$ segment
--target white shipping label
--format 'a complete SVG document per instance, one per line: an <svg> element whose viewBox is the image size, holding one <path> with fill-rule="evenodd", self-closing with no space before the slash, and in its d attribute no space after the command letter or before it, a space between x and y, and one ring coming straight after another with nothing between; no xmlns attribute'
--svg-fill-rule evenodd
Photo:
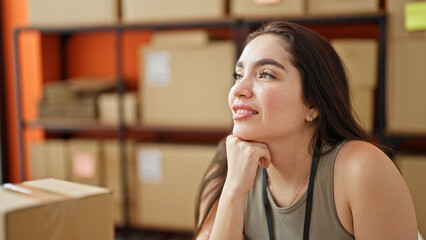
<svg viewBox="0 0 426 240"><path fill-rule="evenodd" d="M146 83L150 86L166 86L170 85L171 79L171 56L169 52L165 51L154 51L150 53L149 52L146 62L145 79Z"/></svg>
<svg viewBox="0 0 426 240"><path fill-rule="evenodd" d="M143 149L139 151L138 156L138 173L139 181L143 183L154 184L160 184L163 180L163 174L162 153L157 149L152 148L150 149Z"/></svg>

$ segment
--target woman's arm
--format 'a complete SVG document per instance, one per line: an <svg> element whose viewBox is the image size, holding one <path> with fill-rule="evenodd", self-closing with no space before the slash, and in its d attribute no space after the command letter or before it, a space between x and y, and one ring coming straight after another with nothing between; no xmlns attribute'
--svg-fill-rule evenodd
<svg viewBox="0 0 426 240"><path fill-rule="evenodd" d="M257 168L259 164L264 167L268 167L270 163L270 155L266 145L262 143L250 142L244 141L237 137L230 135L226 141L227 156L228 168L226 180L219 200L217 205L217 211L213 212L213 208L210 216L208 217L202 227L197 239L242 239L243 237L243 227L246 196L253 186ZM211 225L212 225L210 238L206 237Z"/></svg>
<svg viewBox="0 0 426 240"><path fill-rule="evenodd" d="M336 159L335 172L335 187L336 205L339 217L343 225L349 233L353 234L357 240L371 239L384 240L392 239L411 240L417 239L417 225L413 202L410 193L406 184L400 173L394 164L384 153L374 146L368 143L360 141L350 141L343 146Z"/></svg>

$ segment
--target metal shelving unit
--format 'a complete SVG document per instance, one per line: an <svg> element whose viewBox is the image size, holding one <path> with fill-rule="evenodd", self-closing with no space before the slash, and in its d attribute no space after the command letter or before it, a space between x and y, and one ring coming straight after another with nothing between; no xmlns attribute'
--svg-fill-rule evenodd
<svg viewBox="0 0 426 240"><path fill-rule="evenodd" d="M232 39L236 43L238 54L242 51L244 40L248 33L254 28L271 19L246 20L242 19L224 19L219 21L161 23L124 25L120 24L104 26L64 27L20 27L15 29L13 36L14 47L15 79L17 111L19 142L19 158L21 169L21 176L25 176L25 168L23 156L23 128L40 127L48 133L68 133L94 131L105 131L113 133L119 140L121 145L121 158L124 204L125 222L129 223L128 206L128 190L126 182L127 175L124 158L126 159L125 145L126 139L133 139L163 142L165 141L215 143L225 136L229 131L225 129L183 129L149 128L142 126L133 126L129 127L124 125L122 100L119 105L120 124L114 127L91 124L87 125L52 123L22 123L21 86L21 81L19 61L20 51L18 44L19 35L23 32L30 31L37 31L44 35L61 35L64 43L66 42L66 37L75 34L101 32L113 32L115 37L116 75L117 82L116 92L123 97L124 89L122 58L122 35L124 31L159 30L175 29L212 28L225 28L231 31ZM414 138L400 136L387 136L385 132L386 127L385 116L385 64L386 42L385 38L386 28L386 14L382 11L375 14L323 16L311 16L281 19L305 25L320 25L339 24L344 26L351 23L364 24L373 24L378 30L378 74L377 79L378 83L376 108L374 128L374 134L382 143L394 143L394 147L403 146L405 141L420 140L426 146L426 137ZM65 69L62 74L66 77ZM67 68L63 62L63 69Z"/></svg>

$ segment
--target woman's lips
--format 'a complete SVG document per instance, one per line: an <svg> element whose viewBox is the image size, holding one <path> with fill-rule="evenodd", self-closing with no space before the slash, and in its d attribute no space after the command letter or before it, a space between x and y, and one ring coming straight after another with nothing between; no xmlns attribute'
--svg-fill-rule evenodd
<svg viewBox="0 0 426 240"><path fill-rule="evenodd" d="M236 104L232 106L233 112L233 119L236 120L240 120L248 118L258 114L258 112L254 109L246 105L240 104Z"/></svg>

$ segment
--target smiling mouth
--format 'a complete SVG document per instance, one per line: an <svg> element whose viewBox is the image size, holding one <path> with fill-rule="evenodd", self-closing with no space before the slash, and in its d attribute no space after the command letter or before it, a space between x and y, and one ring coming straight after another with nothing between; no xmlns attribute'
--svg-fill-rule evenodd
<svg viewBox="0 0 426 240"><path fill-rule="evenodd" d="M235 113L240 114L258 114L258 112L241 109L239 109L235 111Z"/></svg>

